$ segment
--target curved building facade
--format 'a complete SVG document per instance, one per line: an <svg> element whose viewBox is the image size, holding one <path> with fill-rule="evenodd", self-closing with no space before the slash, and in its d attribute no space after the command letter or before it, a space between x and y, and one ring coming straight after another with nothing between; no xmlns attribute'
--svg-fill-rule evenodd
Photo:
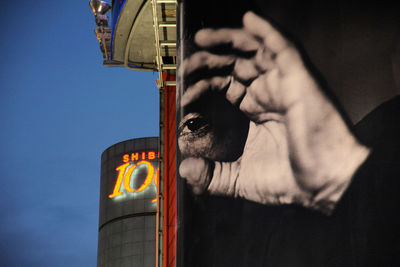
<svg viewBox="0 0 400 267"><path fill-rule="evenodd" d="M122 267L128 266L147 267L154 267L156 263L156 225L157 203L157 189L159 161L158 142L158 137L133 139L118 143L106 149L101 156L100 214L99 219L98 254L97 266Z"/></svg>

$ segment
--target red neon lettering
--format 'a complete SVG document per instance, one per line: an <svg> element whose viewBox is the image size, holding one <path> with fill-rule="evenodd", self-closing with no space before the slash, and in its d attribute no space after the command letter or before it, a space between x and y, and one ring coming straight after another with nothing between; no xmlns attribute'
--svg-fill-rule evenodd
<svg viewBox="0 0 400 267"><path fill-rule="evenodd" d="M131 161L139 160L139 154L137 153L132 153L131 156Z"/></svg>
<svg viewBox="0 0 400 267"><path fill-rule="evenodd" d="M154 159L155 159L155 152L149 152L148 154L148 158L149 160Z"/></svg>
<svg viewBox="0 0 400 267"><path fill-rule="evenodd" d="M131 153L131 155L127 154L124 154L122 158L123 162L125 163L131 161L138 161L139 159L139 153L137 152L135 153ZM146 159L146 153L147 153L147 159L152 160L156 158L159 158L159 152L157 152L157 154L153 151L149 151L149 152L141 152L141 158L142 160Z"/></svg>
<svg viewBox="0 0 400 267"><path fill-rule="evenodd" d="M122 194L122 192L120 192L120 189L121 185L125 172L126 169L129 164L130 163L126 163L122 165L117 167L116 170L119 171L118 177L112 194L109 195L109 198L113 198L114 197Z"/></svg>

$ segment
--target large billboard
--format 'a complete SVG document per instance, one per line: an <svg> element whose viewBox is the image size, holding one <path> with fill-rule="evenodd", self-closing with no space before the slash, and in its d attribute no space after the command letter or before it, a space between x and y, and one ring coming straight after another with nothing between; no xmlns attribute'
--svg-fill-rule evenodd
<svg viewBox="0 0 400 267"><path fill-rule="evenodd" d="M274 1L252 0L235 2L227 1L182 1L179 6L177 101L177 140L178 212L177 267L227 266L284 267L305 266L398 266L400 255L399 219L395 211L399 209L399 166L400 98L392 98L400 92L400 50L398 10L397 4L385 5L376 3L335 1Z"/></svg>

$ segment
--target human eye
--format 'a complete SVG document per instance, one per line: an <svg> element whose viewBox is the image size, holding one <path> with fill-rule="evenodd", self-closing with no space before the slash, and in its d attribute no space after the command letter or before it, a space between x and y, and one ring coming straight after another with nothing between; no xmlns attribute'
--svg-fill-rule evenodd
<svg viewBox="0 0 400 267"><path fill-rule="evenodd" d="M191 134L200 135L204 134L208 131L210 126L208 121L198 113L190 113L183 118L180 124L178 129L179 133L179 135L186 135Z"/></svg>

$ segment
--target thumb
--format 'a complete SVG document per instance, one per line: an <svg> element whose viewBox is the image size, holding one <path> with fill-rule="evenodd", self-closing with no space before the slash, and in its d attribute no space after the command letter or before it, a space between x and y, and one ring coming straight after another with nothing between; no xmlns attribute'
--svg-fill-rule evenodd
<svg viewBox="0 0 400 267"><path fill-rule="evenodd" d="M185 159L181 162L179 168L179 173L181 177L186 179L187 183L191 185L192 189L195 194L200 194L204 192L207 188L211 180L212 174L214 168L213 163L205 159L201 158L190 157Z"/></svg>
<svg viewBox="0 0 400 267"><path fill-rule="evenodd" d="M215 162L201 158L187 158L181 162L179 170L181 177L185 178L189 184L193 187L193 193L199 194L203 192L207 189L212 195L234 196L238 196L237 179L239 175L240 163L240 159L234 162Z"/></svg>

